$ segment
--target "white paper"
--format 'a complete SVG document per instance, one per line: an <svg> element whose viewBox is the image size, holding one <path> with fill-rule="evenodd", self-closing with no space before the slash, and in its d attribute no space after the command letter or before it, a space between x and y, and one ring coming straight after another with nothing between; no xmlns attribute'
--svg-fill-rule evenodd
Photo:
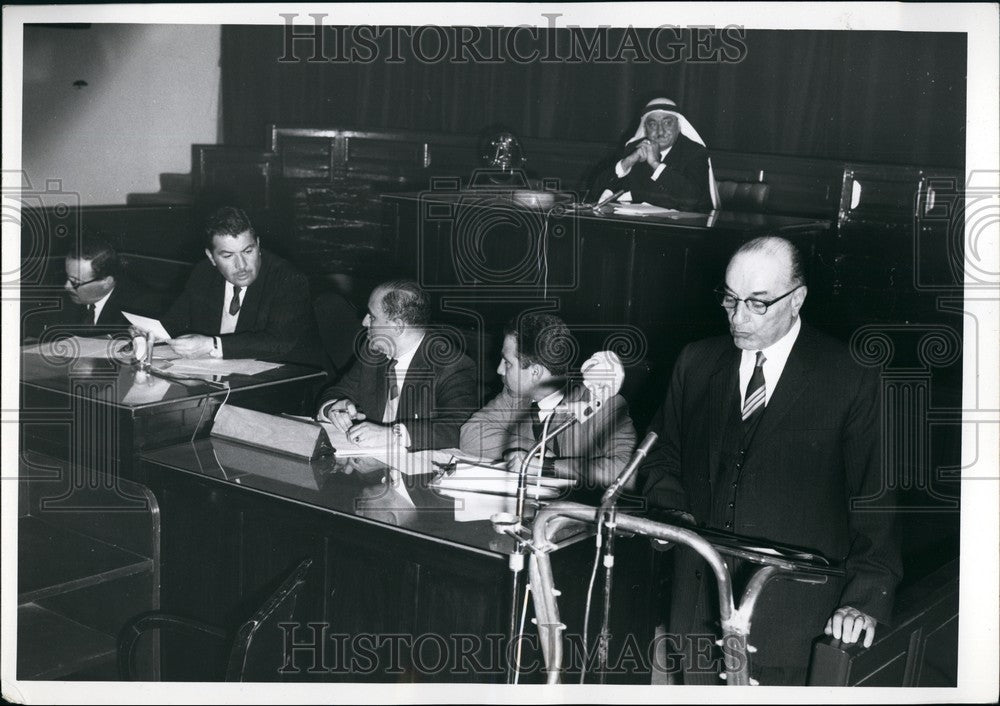
<svg viewBox="0 0 1000 706"><path fill-rule="evenodd" d="M516 509L516 498L508 495L496 495L472 491L466 491L441 488L439 494L455 499L454 512L454 519L458 522L465 522L489 520L496 514L501 513L513 514Z"/></svg>
<svg viewBox="0 0 1000 706"><path fill-rule="evenodd" d="M163 366L163 370L169 374L182 375L222 375L239 374L251 376L280 367L281 363L261 361L252 359L229 359L205 357L188 359L178 358Z"/></svg>
<svg viewBox="0 0 1000 706"><path fill-rule="evenodd" d="M145 332L152 332L155 341L169 341L171 337L159 320L123 311L122 312L123 316L134 326Z"/></svg>
<svg viewBox="0 0 1000 706"><path fill-rule="evenodd" d="M434 481L433 485L442 489L459 490L508 495L517 495L518 474L503 470L463 463L459 463L455 471ZM561 490L572 486L575 482L571 479L531 476L528 478L527 495L533 498L550 498L559 495Z"/></svg>
<svg viewBox="0 0 1000 706"><path fill-rule="evenodd" d="M679 213L677 210L660 207L643 202L639 204L624 204L620 203L614 205L614 213L617 215L632 215L636 216L659 215Z"/></svg>

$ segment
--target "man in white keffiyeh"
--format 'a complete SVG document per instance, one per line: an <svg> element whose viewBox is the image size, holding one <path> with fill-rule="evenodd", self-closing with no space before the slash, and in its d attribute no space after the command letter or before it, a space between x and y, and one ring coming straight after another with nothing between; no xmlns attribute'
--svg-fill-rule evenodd
<svg viewBox="0 0 1000 706"><path fill-rule="evenodd" d="M655 98L645 106L635 134L625 145L624 155L599 183L605 187L598 200L603 201L619 191L625 191L619 197L620 201L645 202L655 205L682 210L708 211L718 207L718 196L710 161L704 141L672 100L665 98Z"/></svg>

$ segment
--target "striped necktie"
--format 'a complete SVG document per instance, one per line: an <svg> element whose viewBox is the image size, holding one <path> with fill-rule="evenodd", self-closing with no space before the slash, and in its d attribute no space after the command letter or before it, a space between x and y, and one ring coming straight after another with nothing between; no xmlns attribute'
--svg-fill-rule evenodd
<svg viewBox="0 0 1000 706"><path fill-rule="evenodd" d="M233 296L230 303L228 311L230 316L235 316L239 313L241 306L240 295L241 291L241 287L237 286L233 286Z"/></svg>
<svg viewBox="0 0 1000 706"><path fill-rule="evenodd" d="M742 420L745 424L756 420L762 412L766 398L766 392L765 381L762 367L766 359L761 351L756 352L756 363L748 385L742 410Z"/></svg>

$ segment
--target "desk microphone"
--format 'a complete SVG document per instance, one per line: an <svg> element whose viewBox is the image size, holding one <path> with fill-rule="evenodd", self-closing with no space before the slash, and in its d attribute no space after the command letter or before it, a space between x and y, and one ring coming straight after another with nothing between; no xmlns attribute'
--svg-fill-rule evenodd
<svg viewBox="0 0 1000 706"><path fill-rule="evenodd" d="M623 195L629 189L621 189L612 194L604 199L601 200L592 207L596 210L600 208L608 203L617 199Z"/></svg>
<svg viewBox="0 0 1000 706"><path fill-rule="evenodd" d="M659 436L654 432L650 431L643 440L624 469L604 493L601 499L601 509L613 506L625 487L637 470L639 465L647 455Z"/></svg>

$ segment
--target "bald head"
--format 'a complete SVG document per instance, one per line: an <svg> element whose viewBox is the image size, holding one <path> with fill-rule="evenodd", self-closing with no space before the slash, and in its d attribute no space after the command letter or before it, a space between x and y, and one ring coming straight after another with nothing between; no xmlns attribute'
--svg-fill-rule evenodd
<svg viewBox="0 0 1000 706"><path fill-rule="evenodd" d="M749 241L739 248L731 259L726 271L725 289L740 300L733 309L727 309L730 331L737 347L748 350L763 350L782 338L794 325L807 293L799 254L793 244L783 238L768 236ZM749 310L744 302L748 299L755 299L769 305L762 315Z"/></svg>

